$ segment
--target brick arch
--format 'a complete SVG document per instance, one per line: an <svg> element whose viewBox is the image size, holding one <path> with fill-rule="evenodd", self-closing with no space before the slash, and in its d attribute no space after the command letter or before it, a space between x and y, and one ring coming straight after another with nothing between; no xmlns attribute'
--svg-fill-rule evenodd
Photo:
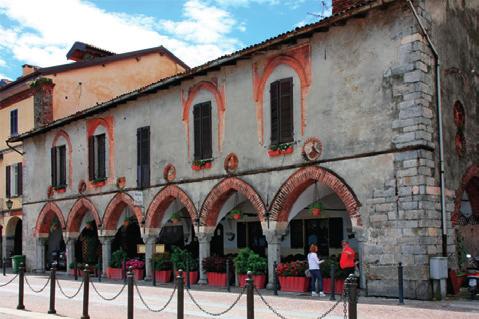
<svg viewBox="0 0 479 319"><path fill-rule="evenodd" d="M311 84L310 47L308 45L297 49L289 54L282 54L271 58L267 63L261 75L258 74L257 65L253 66L254 79L253 83L254 97L256 103L256 107L258 126L258 133L260 145L264 143L264 136L263 101L266 82L276 68L280 65L286 65L293 69L300 79L301 88L300 89L301 94L300 99L301 103L300 107L301 127L301 135L304 135L304 132L306 124L304 99Z"/></svg>
<svg viewBox="0 0 479 319"><path fill-rule="evenodd" d="M67 154L68 168L68 186L71 190L73 182L73 174L72 153L72 145L71 140L68 134L68 133L63 130L59 130L55 135L52 142L52 147L56 146L60 137L64 138L67 144Z"/></svg>
<svg viewBox="0 0 479 319"><path fill-rule="evenodd" d="M310 166L298 170L290 176L284 184L280 188L274 198L270 208L272 219L281 222L287 222L289 216L290 210L295 202L304 190L317 181L327 186L334 191L344 204L354 227L362 226L359 210L360 204L353 192L341 179L332 172L324 168L314 166Z"/></svg>
<svg viewBox="0 0 479 319"><path fill-rule="evenodd" d="M190 110L193 102L196 96L201 90L205 90L211 93L215 99L216 104L217 108L218 118L218 145L219 151L221 151L223 140L224 119L225 105L224 88L218 88L217 84L210 81L202 81L192 86L188 91L188 96L186 100L183 99L183 94L181 95L183 108L182 120L185 126L186 130L187 141L188 151L188 157L190 157L190 133L189 124Z"/></svg>
<svg viewBox="0 0 479 319"><path fill-rule="evenodd" d="M79 198L75 203L70 210L68 216L66 230L70 233L75 233L80 232L81 221L82 221L85 215L89 210L98 228L101 226L101 219L96 208L90 200L86 198Z"/></svg>
<svg viewBox="0 0 479 319"><path fill-rule="evenodd" d="M456 191L455 196L455 203L454 210L451 216L451 220L454 227L455 226L460 216L461 203L464 191L468 193L472 209L474 214L479 218L479 187L468 187L470 182L475 178L479 178L479 164L474 164L469 167L466 171L462 178L460 185Z"/></svg>
<svg viewBox="0 0 479 319"><path fill-rule="evenodd" d="M250 202L256 210L258 217L262 223L265 219L265 214L266 208L264 203L260 196L252 186L246 182L236 177L231 177L223 180L213 187L213 188L207 196L201 208L202 224L208 226L216 226L218 216L223 205L232 194L236 191L244 195Z"/></svg>
<svg viewBox="0 0 479 319"><path fill-rule="evenodd" d="M140 207L134 205L134 202L131 196L126 193L122 192L115 195L111 200L107 206L103 219L103 230L115 230L119 219L125 207L129 206L132 210L140 224L144 222L142 213Z"/></svg>
<svg viewBox="0 0 479 319"><path fill-rule="evenodd" d="M66 226L65 220L62 212L60 208L53 202L49 202L45 204L37 218L35 229L35 235L45 234L49 234L51 223L54 217L57 217L60 223L62 230L65 230Z"/></svg>
<svg viewBox="0 0 479 319"><path fill-rule="evenodd" d="M193 222L197 215L197 212L193 202L184 190L175 185L169 185L159 191L150 204L147 213L145 225L146 228L159 228L162 220L167 209L172 202L177 199L182 203L188 212Z"/></svg>

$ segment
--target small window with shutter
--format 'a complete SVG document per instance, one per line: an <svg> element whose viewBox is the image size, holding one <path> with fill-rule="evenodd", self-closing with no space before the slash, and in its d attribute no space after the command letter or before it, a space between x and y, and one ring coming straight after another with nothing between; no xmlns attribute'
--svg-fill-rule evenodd
<svg viewBox="0 0 479 319"><path fill-rule="evenodd" d="M211 107L211 102L209 101L204 103L196 104L193 109L194 123L194 159L199 160L212 159L212 130Z"/></svg>
<svg viewBox="0 0 479 319"><path fill-rule="evenodd" d="M55 188L64 188L67 186L66 179L66 145L62 145L60 146L56 146L51 148L51 168L52 186Z"/></svg>
<svg viewBox="0 0 479 319"><path fill-rule="evenodd" d="M22 163L17 163L17 164L6 166L6 197L9 198L14 197L21 196L23 191L23 170Z"/></svg>
<svg viewBox="0 0 479 319"><path fill-rule="evenodd" d="M106 179L107 176L106 171L106 134L99 134L94 136L89 137L88 143L89 167L89 180L93 181L102 180Z"/></svg>
<svg viewBox="0 0 479 319"><path fill-rule="evenodd" d="M10 134L11 136L15 136L18 135L18 111L17 109L10 111Z"/></svg>
<svg viewBox="0 0 479 319"><path fill-rule="evenodd" d="M139 128L137 130L137 186L140 188L144 188L150 186L150 127L149 126L145 127Z"/></svg>
<svg viewBox="0 0 479 319"><path fill-rule="evenodd" d="M271 116L271 145L276 145L293 142L294 127L293 124L293 78L286 78L271 83L270 88Z"/></svg>

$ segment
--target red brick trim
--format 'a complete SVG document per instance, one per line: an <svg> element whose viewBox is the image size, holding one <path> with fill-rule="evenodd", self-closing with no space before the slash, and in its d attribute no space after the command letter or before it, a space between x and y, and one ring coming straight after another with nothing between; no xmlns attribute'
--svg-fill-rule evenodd
<svg viewBox="0 0 479 319"><path fill-rule="evenodd" d="M66 226L65 220L62 212L60 208L56 204L52 202L47 202L42 209L37 218L34 235L45 234L49 234L51 223L54 217L56 216L60 222L62 230L65 230Z"/></svg>
<svg viewBox="0 0 479 319"><path fill-rule="evenodd" d="M262 223L265 219L266 207L261 197L251 185L240 179L235 177L231 177L223 180L213 187L213 188L207 196L201 208L201 214L202 224L208 226L216 226L219 213L226 200L236 191L244 195L251 203L256 210L259 219Z"/></svg>
<svg viewBox="0 0 479 319"><path fill-rule="evenodd" d="M147 211L145 226L147 228L159 228L162 220L167 209L172 202L177 199L182 203L188 212L193 222L197 216L197 211L191 198L187 195L185 191L175 185L169 185L160 190L151 202Z"/></svg>
<svg viewBox="0 0 479 319"><path fill-rule="evenodd" d="M58 140L61 136L62 137L66 140L68 150L68 187L71 191L72 187L73 181L73 174L72 153L72 145L71 140L68 134L68 133L63 130L59 130L55 135L55 136L52 143L52 147L58 146L57 145Z"/></svg>
<svg viewBox="0 0 479 319"><path fill-rule="evenodd" d="M90 200L86 198L79 198L75 203L70 210L68 215L67 224L66 228L67 232L80 232L81 222L87 212L89 212L95 221L97 226L100 227L101 225L101 219L96 208Z"/></svg>
<svg viewBox="0 0 479 319"><path fill-rule="evenodd" d="M139 223L142 224L144 220L143 219L143 215L141 211L141 207L135 206L132 197L126 193L122 192L116 194L111 200L107 206L105 213L103 217L103 230L115 230L119 219L125 207L129 206L135 215Z"/></svg>
<svg viewBox="0 0 479 319"><path fill-rule="evenodd" d="M274 198L270 208L271 215L271 219L283 222L287 222L291 208L297 199L305 189L317 181L331 188L342 201L344 204L354 226L362 226L359 210L360 204L353 192L341 179L332 172L324 168L316 166L309 166L298 170L290 176L284 184L280 188Z"/></svg>
<svg viewBox="0 0 479 319"><path fill-rule="evenodd" d="M469 167L466 171L462 178L461 184L456 191L455 196L455 203L454 210L451 216L452 225L455 226L460 216L461 203L464 191L468 192L467 187L469 183L473 177L479 177L479 164L474 164ZM479 211L479 197L476 201L475 196L471 196L471 194L467 194L471 197L469 199L471 202L471 206L474 212Z"/></svg>

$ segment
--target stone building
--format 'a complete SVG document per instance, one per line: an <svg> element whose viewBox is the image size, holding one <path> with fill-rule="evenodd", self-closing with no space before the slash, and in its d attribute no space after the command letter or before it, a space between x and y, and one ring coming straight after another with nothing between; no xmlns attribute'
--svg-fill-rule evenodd
<svg viewBox="0 0 479 319"><path fill-rule="evenodd" d="M72 63L43 68L30 65L23 65L23 75L14 81L0 81L0 213L0 238L2 246L0 257L22 254L22 192L23 152L21 143L5 144L8 138L24 133L80 111L94 104L107 101L122 93L130 91L189 69L184 63L162 46L119 54L108 51L80 42L75 42L66 56ZM6 204L11 202L11 208ZM63 140L60 136L59 143Z"/></svg>
<svg viewBox="0 0 479 319"><path fill-rule="evenodd" d="M348 238L359 253L361 284L369 295L395 295L397 290L397 263L402 262L405 268L405 295L411 298L430 298L429 258L446 254L451 268L457 268L454 222L461 219L461 202L471 203L473 217L477 218L478 113L477 68L479 45L477 35L479 2L457 0L416 0L413 8L407 0L335 0L331 17L286 33L72 115L13 138L10 142L23 141L25 153L24 188L24 238L34 238L24 242L29 269L45 269L44 253L53 219L58 222L70 259L74 258L74 245L87 220L94 219L101 243L103 270L108 266L116 235L123 222L133 222L146 247L146 258L151 257L154 243L179 244L195 251L200 260L209 255L235 253L239 247L249 246L268 257L269 276L271 281L273 262L291 255L302 254L311 241L319 242L322 255L338 254L338 241ZM63 192L49 192L53 178L48 165L58 136L65 138L68 156L63 160L68 182ZM438 143L438 114L442 115L443 143ZM320 202L321 216L313 216L308 208ZM230 219L232 210L242 212L241 220ZM445 175L441 174L441 159L445 160ZM437 112L438 102L442 102L442 113ZM147 277L152 275L147 262ZM446 182L441 189L441 175Z"/></svg>

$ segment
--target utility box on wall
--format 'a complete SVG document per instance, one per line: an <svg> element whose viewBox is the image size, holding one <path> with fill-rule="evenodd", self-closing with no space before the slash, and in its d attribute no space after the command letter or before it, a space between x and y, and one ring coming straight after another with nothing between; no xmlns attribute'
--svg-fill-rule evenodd
<svg viewBox="0 0 479 319"><path fill-rule="evenodd" d="M433 285L433 295L435 299L440 300L446 297L446 280L448 277L448 262L447 257L431 257L430 262L430 277L432 281Z"/></svg>

